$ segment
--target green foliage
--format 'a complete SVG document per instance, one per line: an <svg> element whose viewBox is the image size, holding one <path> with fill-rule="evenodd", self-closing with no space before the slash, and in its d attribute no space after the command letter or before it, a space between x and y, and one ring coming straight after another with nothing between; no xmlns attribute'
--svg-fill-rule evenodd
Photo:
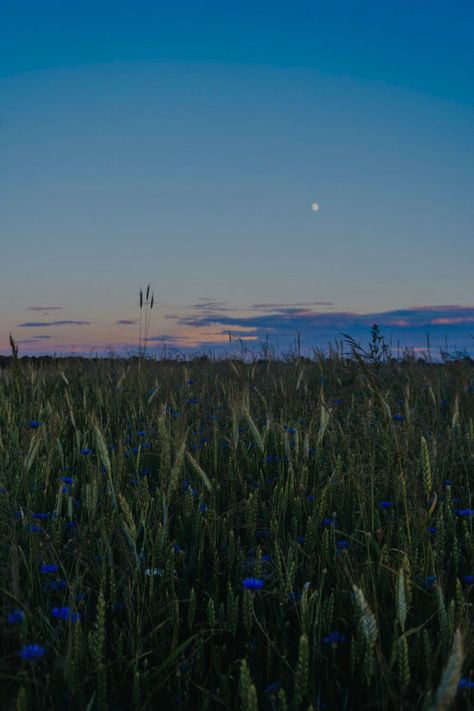
<svg viewBox="0 0 474 711"><path fill-rule="evenodd" d="M420 363L408 357L401 363L391 360L379 332L374 330L370 356L346 359L332 350L328 358L257 362L196 360L187 363L147 361L143 352L137 361L95 361L26 364L16 357L14 367L0 372L0 591L2 650L0 708L25 710L38 709L227 709L407 708L474 708L474 696L468 684L458 685L474 666L471 621L474 566L472 478L474 403L470 362ZM19 652L27 644L39 644L45 652L36 659L22 659Z"/></svg>

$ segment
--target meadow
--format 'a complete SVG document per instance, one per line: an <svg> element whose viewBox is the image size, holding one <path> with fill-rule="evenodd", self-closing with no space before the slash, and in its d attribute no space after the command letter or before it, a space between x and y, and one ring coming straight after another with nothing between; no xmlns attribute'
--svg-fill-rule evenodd
<svg viewBox="0 0 474 711"><path fill-rule="evenodd" d="M33 364L17 358L0 372L0 492L1 708L19 711L42 709L117 711L157 709L290 709L474 709L472 607L474 586L473 475L474 443L474 366L469 358L437 364L407 356L400 360L344 356L332 350L327 356L258 361L197 359L187 362L150 360L57 360Z"/></svg>

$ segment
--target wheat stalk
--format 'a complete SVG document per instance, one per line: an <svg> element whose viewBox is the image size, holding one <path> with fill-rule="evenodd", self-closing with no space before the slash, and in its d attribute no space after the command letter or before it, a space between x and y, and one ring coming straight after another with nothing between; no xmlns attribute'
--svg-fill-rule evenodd
<svg viewBox="0 0 474 711"><path fill-rule="evenodd" d="M428 448L427 443L424 437L422 436L420 441L421 447L422 473L423 471L423 483L425 496L428 498L432 490L432 477L430 460Z"/></svg>
<svg viewBox="0 0 474 711"><path fill-rule="evenodd" d="M361 616L362 629L364 637L369 645L373 646L378 636L378 629L376 619L366 600L362 589L354 585L353 584L353 589L356 605Z"/></svg>
<svg viewBox="0 0 474 711"><path fill-rule="evenodd" d="M192 456L189 452L186 452L187 459L191 464L194 469L198 474L201 478L205 486L211 494L213 490L212 485L207 475L198 463Z"/></svg>
<svg viewBox="0 0 474 711"><path fill-rule="evenodd" d="M407 614L407 604L406 597L405 580L405 576L403 567L401 567L398 574L397 579L397 593L396 597L397 615L402 631L405 631L405 626Z"/></svg>
<svg viewBox="0 0 474 711"><path fill-rule="evenodd" d="M464 656L462 637L459 627L454 635L452 650L442 675L431 711L448 711L454 700L461 675Z"/></svg>

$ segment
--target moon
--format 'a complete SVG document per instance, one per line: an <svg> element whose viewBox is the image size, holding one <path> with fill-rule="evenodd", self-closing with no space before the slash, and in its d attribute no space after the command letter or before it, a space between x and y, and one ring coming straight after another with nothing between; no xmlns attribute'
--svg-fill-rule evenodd
<svg viewBox="0 0 474 711"><path fill-rule="evenodd" d="M320 207L318 203L317 202L313 202L311 205L311 208L313 212L315 212L319 211Z"/></svg>

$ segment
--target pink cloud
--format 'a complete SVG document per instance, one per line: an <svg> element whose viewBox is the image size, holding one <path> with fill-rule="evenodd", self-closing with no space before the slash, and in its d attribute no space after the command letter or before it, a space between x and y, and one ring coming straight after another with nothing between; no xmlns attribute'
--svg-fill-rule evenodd
<svg viewBox="0 0 474 711"><path fill-rule="evenodd" d="M470 316L465 316L461 317L444 317L432 319L430 323L434 325L450 325L462 323L474 323L474 317Z"/></svg>

